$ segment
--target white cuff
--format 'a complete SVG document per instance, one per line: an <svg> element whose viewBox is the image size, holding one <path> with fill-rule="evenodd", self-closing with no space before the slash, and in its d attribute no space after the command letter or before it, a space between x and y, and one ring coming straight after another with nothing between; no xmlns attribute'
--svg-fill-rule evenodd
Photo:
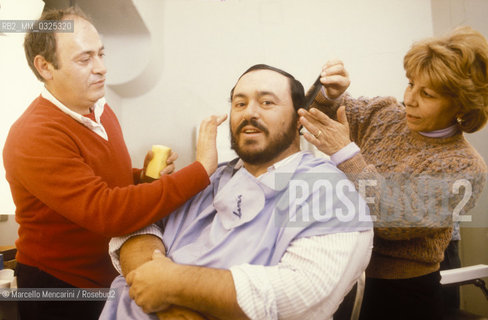
<svg viewBox="0 0 488 320"><path fill-rule="evenodd" d="M230 268L234 283L237 297L238 304L244 313L251 319L278 319L278 312L276 302L276 298L274 294L274 290L267 273L266 267L259 265L242 264L242 265L234 266Z"/></svg>
<svg viewBox="0 0 488 320"><path fill-rule="evenodd" d="M161 229L157 225L153 224L130 234L125 236L112 238L109 243L109 254L113 265L118 272L122 274L119 257L120 249L125 242L129 239L133 237L138 235L151 234L156 236L162 239L163 235Z"/></svg>
<svg viewBox="0 0 488 320"><path fill-rule="evenodd" d="M349 144L335 153L330 156L331 161L335 163L336 166L340 164L345 161L350 159L358 153L360 152L360 148L353 142L350 142Z"/></svg>

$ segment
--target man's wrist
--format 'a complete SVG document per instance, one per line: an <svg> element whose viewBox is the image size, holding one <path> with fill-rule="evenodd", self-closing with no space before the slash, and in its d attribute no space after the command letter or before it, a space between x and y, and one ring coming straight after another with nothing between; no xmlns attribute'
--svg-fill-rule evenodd
<svg viewBox="0 0 488 320"><path fill-rule="evenodd" d="M165 300L168 304L186 307L191 307L188 302L193 300L191 292L192 284L187 280L191 279L192 270L192 266L183 265L175 263L171 261L171 262L167 264L165 272L168 275L164 285L167 287Z"/></svg>
<svg viewBox="0 0 488 320"><path fill-rule="evenodd" d="M165 302L169 304L186 307L201 313L215 317L220 318L247 319L237 302L233 278L230 270L210 268L187 265L183 265L172 262L167 265L167 282Z"/></svg>

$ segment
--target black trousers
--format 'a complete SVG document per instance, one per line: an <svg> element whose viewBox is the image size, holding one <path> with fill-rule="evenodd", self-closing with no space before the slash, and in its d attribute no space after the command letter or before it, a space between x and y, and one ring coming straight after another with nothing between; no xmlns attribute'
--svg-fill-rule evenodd
<svg viewBox="0 0 488 320"><path fill-rule="evenodd" d="M93 319L98 319L105 303L104 301L24 301L20 300L18 304L19 315L21 320L40 320ZM17 263L16 272L18 288L75 288L73 286L38 269L38 268L19 263Z"/></svg>
<svg viewBox="0 0 488 320"><path fill-rule="evenodd" d="M459 255L459 240L452 240L449 244L444 253L444 260L440 264L440 270L447 270L461 267L461 263ZM452 312L453 309L460 309L460 291L459 286L449 286L444 288L443 286L442 291L444 299L445 312L447 313Z"/></svg>
<svg viewBox="0 0 488 320"><path fill-rule="evenodd" d="M443 301L440 283L440 274L438 270L436 272L419 277L406 279L386 279L366 278L365 290L360 315L360 320L378 319L413 320L433 320L442 319L443 311Z"/></svg>

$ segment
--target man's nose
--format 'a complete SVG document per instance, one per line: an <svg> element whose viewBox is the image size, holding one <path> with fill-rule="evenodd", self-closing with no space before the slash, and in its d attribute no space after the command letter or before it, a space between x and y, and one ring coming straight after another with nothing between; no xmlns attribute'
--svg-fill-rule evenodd
<svg viewBox="0 0 488 320"><path fill-rule="evenodd" d="M97 56L94 58L93 73L102 74L102 75L106 74L107 70L104 64L103 59L102 57L98 56Z"/></svg>
<svg viewBox="0 0 488 320"><path fill-rule="evenodd" d="M259 118L259 103L258 103L255 101L250 101L247 106L245 110L245 115L247 119L258 118Z"/></svg>

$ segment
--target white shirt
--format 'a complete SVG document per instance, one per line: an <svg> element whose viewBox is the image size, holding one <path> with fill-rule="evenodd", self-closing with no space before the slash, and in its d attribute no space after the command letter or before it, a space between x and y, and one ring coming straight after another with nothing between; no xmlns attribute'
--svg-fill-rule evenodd
<svg viewBox="0 0 488 320"><path fill-rule="evenodd" d="M101 115L103 114L104 108L106 102L104 97L100 99L94 104L93 110L96 122L89 118L77 113L73 111L67 107L56 98L44 87L41 92L41 96L52 103L62 111L77 121L91 130L104 139L108 141L108 136L103 126L100 121Z"/></svg>

